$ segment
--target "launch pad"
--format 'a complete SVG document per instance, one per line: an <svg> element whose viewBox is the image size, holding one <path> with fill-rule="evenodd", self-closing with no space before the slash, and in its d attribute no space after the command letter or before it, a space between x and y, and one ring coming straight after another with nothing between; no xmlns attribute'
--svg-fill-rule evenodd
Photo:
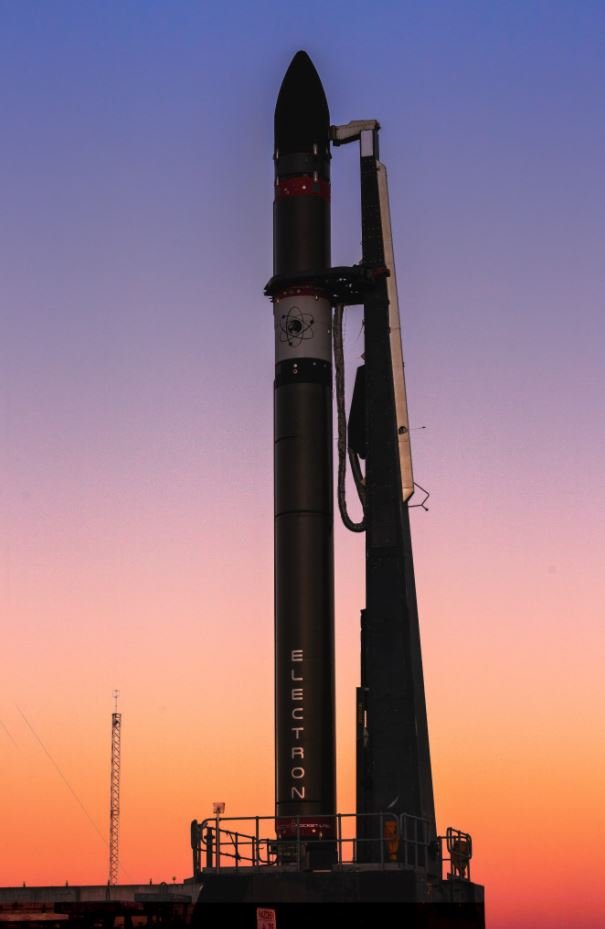
<svg viewBox="0 0 605 929"><path fill-rule="evenodd" d="M202 885L199 900L241 901L270 907L302 902L365 903L396 902L408 925L484 925L483 888L471 882L472 837L449 827L444 836L437 834L408 506L415 490L386 169L379 159L379 122L361 119L339 126L330 125L328 104L321 81L306 52L296 53L283 79L275 110L274 274L264 291L273 303L275 336L275 646L276 816L236 821L217 817L191 824L194 880ZM335 779L332 363L337 415L337 507L348 530L365 533L366 605L361 611L361 679L356 695L357 809L347 816L337 813ZM332 268L330 256L330 184L332 148L352 143L359 147L362 257L357 266ZM345 412L343 322L346 306L364 307L363 364L358 368L348 422ZM363 513L360 522L351 518L346 501L347 459Z"/></svg>
<svg viewBox="0 0 605 929"><path fill-rule="evenodd" d="M278 840L279 826L274 817L226 818L214 817L191 824L193 877L185 883L199 885L198 908L202 914L206 905L216 903L238 903L242 910L242 925L254 925L244 921L246 911L251 915L254 907L273 912L276 926L295 927L307 920L293 905L303 903L361 904L359 920L368 918L368 906L380 903L396 904L406 927L440 927L455 926L481 929L484 925L483 888L470 881L472 842L469 835L453 829L432 841L429 822L413 816L388 814L366 815L362 829L358 814L338 814L327 825L328 836L308 837L308 823L299 819L291 824L294 837ZM347 910L347 925L356 916Z"/></svg>

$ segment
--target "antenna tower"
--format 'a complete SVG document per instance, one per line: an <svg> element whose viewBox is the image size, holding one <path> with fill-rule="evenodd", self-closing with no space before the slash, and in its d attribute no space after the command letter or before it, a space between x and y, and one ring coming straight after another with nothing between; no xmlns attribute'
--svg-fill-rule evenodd
<svg viewBox="0 0 605 929"><path fill-rule="evenodd" d="M121 730L121 718L122 714L118 712L118 702L119 690L113 690L114 710L112 715L111 758L110 801L109 863L109 884L114 885L118 884L119 857L120 774Z"/></svg>

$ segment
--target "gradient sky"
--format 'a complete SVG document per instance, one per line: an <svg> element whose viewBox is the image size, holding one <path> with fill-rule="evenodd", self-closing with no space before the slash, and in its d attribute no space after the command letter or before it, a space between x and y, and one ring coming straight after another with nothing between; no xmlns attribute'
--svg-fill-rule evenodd
<svg viewBox="0 0 605 929"><path fill-rule="evenodd" d="M223 799L231 815L273 811L272 701L272 316L261 289L271 274L272 110L283 73L297 48L309 51L325 84L333 123L374 116L382 123L382 156L389 169L412 426L415 476L431 493L429 513L414 509L412 518L438 824L470 830L475 843L474 877L486 885L489 929L592 929L602 925L604 742L604 316L605 8L601 2L405 2L209 3L186 0L0 0L0 291L1 469L0 884L107 881L111 690L120 687L123 730L121 881L180 879L190 874L189 823ZM352 811L359 610L363 603L363 541L337 528L339 808ZM333 161L333 262L347 264L360 259L355 151L339 150ZM346 325L349 371L361 353L360 311L351 310ZM35 731L88 812L80 807L29 728Z"/></svg>

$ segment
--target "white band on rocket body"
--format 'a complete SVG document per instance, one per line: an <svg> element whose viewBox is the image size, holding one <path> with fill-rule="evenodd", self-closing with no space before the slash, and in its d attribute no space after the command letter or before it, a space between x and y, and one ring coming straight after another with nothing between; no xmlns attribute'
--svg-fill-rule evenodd
<svg viewBox="0 0 605 929"><path fill-rule="evenodd" d="M275 346L275 356L276 364L293 359L310 358L331 362L332 352L332 313L330 301L325 298L309 294L285 295L274 300Z"/></svg>

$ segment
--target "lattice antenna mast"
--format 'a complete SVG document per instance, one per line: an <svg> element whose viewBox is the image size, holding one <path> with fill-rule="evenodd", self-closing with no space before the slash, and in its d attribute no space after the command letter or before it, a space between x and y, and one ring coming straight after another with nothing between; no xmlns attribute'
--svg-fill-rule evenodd
<svg viewBox="0 0 605 929"><path fill-rule="evenodd" d="M118 882L119 860L119 827L120 805L120 764L121 742L121 718L122 714L118 712L118 702L119 690L113 690L114 710L112 717L111 752L110 808L109 859L109 884L115 886Z"/></svg>

